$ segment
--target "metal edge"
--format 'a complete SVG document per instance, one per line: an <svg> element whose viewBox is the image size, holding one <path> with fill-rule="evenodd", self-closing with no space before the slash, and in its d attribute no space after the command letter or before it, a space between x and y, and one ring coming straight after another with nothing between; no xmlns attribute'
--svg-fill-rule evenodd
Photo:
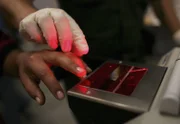
<svg viewBox="0 0 180 124"><path fill-rule="evenodd" d="M118 94L114 94L110 92L100 91L99 91L95 89L88 89L87 94L81 93L75 86L74 88L68 91L67 94L70 96L76 97L90 101L95 102L109 106L114 107L125 110L130 111L137 113L142 113L148 111L150 105L141 100L137 99L133 97L126 96ZM88 93L89 91L90 93L90 94Z"/></svg>

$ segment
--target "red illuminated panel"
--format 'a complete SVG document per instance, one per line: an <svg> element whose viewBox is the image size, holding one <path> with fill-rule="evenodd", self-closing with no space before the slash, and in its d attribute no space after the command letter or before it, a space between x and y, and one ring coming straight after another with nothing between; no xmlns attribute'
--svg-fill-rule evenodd
<svg viewBox="0 0 180 124"><path fill-rule="evenodd" d="M110 75L113 71L115 69L119 66L119 64L115 64L107 63L105 64L100 68L86 80L84 80L81 84L81 85L88 86L88 87L100 89L103 88L103 87L109 79Z"/></svg>
<svg viewBox="0 0 180 124"><path fill-rule="evenodd" d="M116 87L123 79L128 72L130 70L131 66L123 65L119 66L118 66L115 71L111 73L111 76L105 84L104 87L103 87L100 89L106 90L112 92ZM118 74L118 76L119 77L115 78L117 80L114 80L113 76Z"/></svg>
<svg viewBox="0 0 180 124"><path fill-rule="evenodd" d="M113 91L113 89L120 83L111 79L113 71L117 69L119 69L118 73L119 71L120 73L118 75L118 80L122 80L120 79L123 78L126 73L128 72L131 67L132 66L122 65L124 66L119 66L119 64L116 64L106 63L86 80L85 80L80 84L86 86L93 88L100 89L108 91Z"/></svg>
<svg viewBox="0 0 180 124"><path fill-rule="evenodd" d="M122 83L118 89L116 90L116 94L117 93L125 95L131 95L131 94L134 90L140 81L147 71L147 69L145 68L140 68L138 69L133 69Z"/></svg>
<svg viewBox="0 0 180 124"><path fill-rule="evenodd" d="M132 66L113 63L106 63L94 73L80 84L80 85L88 87L106 91L120 94L127 95L131 95L131 94L134 90L148 69L146 68L141 68Z"/></svg>

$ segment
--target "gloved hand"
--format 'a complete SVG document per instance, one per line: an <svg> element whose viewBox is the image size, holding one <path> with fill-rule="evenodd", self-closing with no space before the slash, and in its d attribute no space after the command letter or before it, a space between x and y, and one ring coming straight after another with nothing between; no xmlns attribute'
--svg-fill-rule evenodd
<svg viewBox="0 0 180 124"><path fill-rule="evenodd" d="M26 17L20 22L19 29L20 34L27 40L32 41L39 43L47 43L51 49L56 49L59 44L63 52L70 52L70 51L74 53L78 56L81 56L88 53L89 49L87 42L83 33L78 25L66 12L61 9L50 8L46 8L35 12L31 14Z"/></svg>

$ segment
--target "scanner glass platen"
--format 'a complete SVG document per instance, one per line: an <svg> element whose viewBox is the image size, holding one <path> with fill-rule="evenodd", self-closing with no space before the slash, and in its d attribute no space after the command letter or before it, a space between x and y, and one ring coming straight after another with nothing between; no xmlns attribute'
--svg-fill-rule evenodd
<svg viewBox="0 0 180 124"><path fill-rule="evenodd" d="M146 73L148 70L148 68L144 68L127 65L123 65L118 63L106 63L94 73L86 79L87 80L82 81L80 85L87 87L111 92L126 95L131 95L132 91L133 92L137 85Z"/></svg>

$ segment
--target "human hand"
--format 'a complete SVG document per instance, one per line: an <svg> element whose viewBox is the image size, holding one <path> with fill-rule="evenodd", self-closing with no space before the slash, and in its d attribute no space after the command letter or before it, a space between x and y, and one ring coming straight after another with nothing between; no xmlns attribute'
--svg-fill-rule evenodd
<svg viewBox="0 0 180 124"><path fill-rule="evenodd" d="M70 52L70 51L74 53L78 56L81 56L88 53L89 49L87 42L84 35L82 31L75 21L64 11L61 9L49 8L45 8L47 9L42 9L33 13L26 17L20 22L19 29L20 34L27 40L32 41L39 43L47 43L51 49L56 49L59 44L63 52Z"/></svg>
<svg viewBox="0 0 180 124"><path fill-rule="evenodd" d="M49 64L60 67L74 74L79 77L84 77L86 74L86 69L87 67L82 60L78 57L71 53L66 53L51 51L47 51L43 50L45 51L33 52L24 52L19 54L17 58L17 64L19 71L19 76L24 87L30 96L37 101L41 105L45 103L45 97L43 93L38 85L40 80L44 83L54 96L54 97L58 99L62 99L64 96L63 90L56 78L51 70L48 65Z"/></svg>

